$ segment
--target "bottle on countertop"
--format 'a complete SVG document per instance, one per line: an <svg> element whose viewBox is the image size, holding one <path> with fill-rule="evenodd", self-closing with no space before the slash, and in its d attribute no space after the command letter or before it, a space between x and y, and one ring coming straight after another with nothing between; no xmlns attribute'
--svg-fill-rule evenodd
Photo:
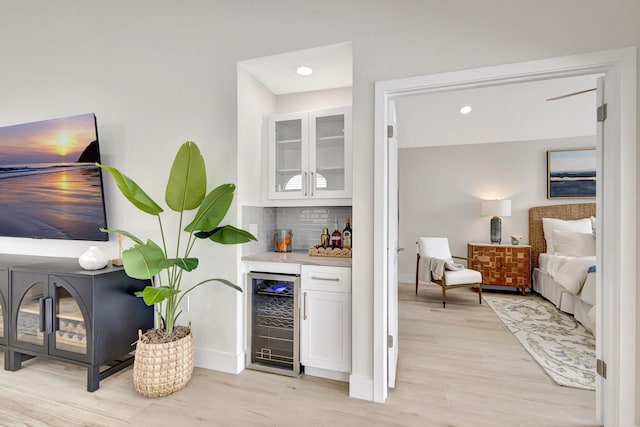
<svg viewBox="0 0 640 427"><path fill-rule="evenodd" d="M339 230L338 225L338 220L335 220L335 228L331 236L331 247L332 249L336 248L338 249L342 249L342 234Z"/></svg>
<svg viewBox="0 0 640 427"><path fill-rule="evenodd" d="M321 246L326 249L327 248L330 246L330 236L328 232L328 228L324 228L322 229L321 242Z"/></svg>
<svg viewBox="0 0 640 427"><path fill-rule="evenodd" d="M342 237L343 241L342 247L345 249L351 249L352 247L352 231L350 223L350 217L346 217L346 225L342 233Z"/></svg>

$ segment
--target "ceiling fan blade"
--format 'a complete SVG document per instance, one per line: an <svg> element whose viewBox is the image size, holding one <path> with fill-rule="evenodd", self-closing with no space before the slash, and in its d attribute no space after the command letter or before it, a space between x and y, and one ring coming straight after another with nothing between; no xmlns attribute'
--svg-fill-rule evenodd
<svg viewBox="0 0 640 427"><path fill-rule="evenodd" d="M545 100L548 101L552 101L561 99L569 97L576 95L585 93L589 92L594 91L597 89L595 88L590 88L592 89L588 89L575 92L559 96L547 99Z"/></svg>

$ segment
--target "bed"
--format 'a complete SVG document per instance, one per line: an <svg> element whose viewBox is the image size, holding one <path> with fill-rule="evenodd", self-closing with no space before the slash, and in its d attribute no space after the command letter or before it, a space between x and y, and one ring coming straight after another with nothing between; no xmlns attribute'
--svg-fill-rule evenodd
<svg viewBox="0 0 640 427"><path fill-rule="evenodd" d="M571 314L590 331L595 332L595 275L595 203L536 206L529 209L529 242L532 248L533 278L533 290L551 302L562 311ZM555 244L551 236L556 238Z"/></svg>

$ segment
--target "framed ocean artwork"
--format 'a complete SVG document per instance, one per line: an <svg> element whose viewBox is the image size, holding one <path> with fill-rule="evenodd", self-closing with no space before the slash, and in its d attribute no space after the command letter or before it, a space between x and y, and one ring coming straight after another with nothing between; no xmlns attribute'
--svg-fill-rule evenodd
<svg viewBox="0 0 640 427"><path fill-rule="evenodd" d="M102 241L108 241L109 235L99 230L107 227L101 171L95 163L100 161L97 122L93 112L80 115L0 127L0 237Z"/></svg>
<svg viewBox="0 0 640 427"><path fill-rule="evenodd" d="M575 150L557 150L547 151L547 199L564 198L594 198L596 194L596 149L577 149Z"/></svg>

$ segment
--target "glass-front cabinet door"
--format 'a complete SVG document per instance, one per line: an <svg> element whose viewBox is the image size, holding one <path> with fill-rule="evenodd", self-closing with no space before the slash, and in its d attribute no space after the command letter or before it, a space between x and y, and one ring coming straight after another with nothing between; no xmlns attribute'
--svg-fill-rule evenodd
<svg viewBox="0 0 640 427"><path fill-rule="evenodd" d="M351 186L352 176L351 117L351 107L345 107L318 111L273 115L269 121L269 162L268 193L270 199L311 199L348 198L352 195Z"/></svg>
<svg viewBox="0 0 640 427"><path fill-rule="evenodd" d="M13 271L11 284L12 312L11 320L13 327L11 341L13 347L41 352L47 354L63 356L80 361L88 361L89 336L90 326L87 320L87 310L84 301L90 301L91 286L87 278L59 276L27 272Z"/></svg>
<svg viewBox="0 0 640 427"><path fill-rule="evenodd" d="M6 344L5 325L5 317L6 311L2 300L0 297L0 344Z"/></svg>
<svg viewBox="0 0 640 427"><path fill-rule="evenodd" d="M69 289L60 285L59 281L54 281L53 286L55 306L54 314L55 338L52 344L53 349L58 350L81 354L87 354L87 342L86 321L78 302L71 293Z"/></svg>
<svg viewBox="0 0 640 427"><path fill-rule="evenodd" d="M307 158L308 138L308 122L306 113L302 114L295 113L275 116L271 118L269 125L270 138L269 157L269 198L281 199L302 198L308 196L308 179L309 179Z"/></svg>
<svg viewBox="0 0 640 427"><path fill-rule="evenodd" d="M8 334L7 324L7 320L8 312L7 314L8 294L9 296L8 287L8 271L5 269L0 269L0 345L6 345L8 342L7 334Z"/></svg>
<svg viewBox="0 0 640 427"><path fill-rule="evenodd" d="M311 197L321 198L338 197L351 197L351 149L350 108L340 108L310 113L310 123L309 127L310 139L310 159L309 164L311 188Z"/></svg>
<svg viewBox="0 0 640 427"><path fill-rule="evenodd" d="M12 338L12 345L28 349L42 350L46 348L47 340L45 332L47 328L53 326L48 323L45 315L48 305L52 302L47 298L48 282L47 275L22 272L12 272L12 307L11 320L13 325Z"/></svg>

